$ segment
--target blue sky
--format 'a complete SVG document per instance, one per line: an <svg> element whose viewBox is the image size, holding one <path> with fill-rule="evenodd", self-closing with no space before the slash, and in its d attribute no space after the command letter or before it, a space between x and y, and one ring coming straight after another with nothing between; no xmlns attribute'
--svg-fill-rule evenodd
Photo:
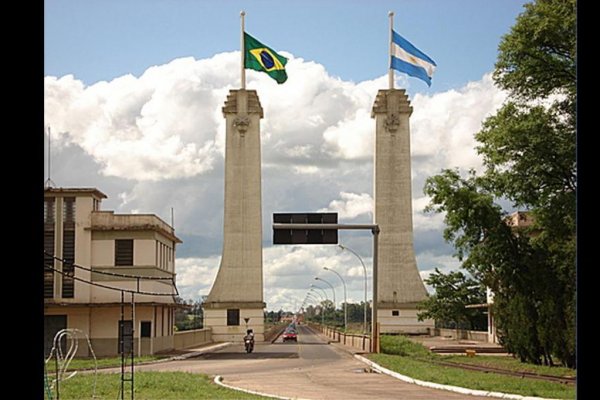
<svg viewBox="0 0 600 400"><path fill-rule="evenodd" d="M423 193L424 181L444 168L477 169L482 166L474 136L483 121L502 105L507 95L491 79L501 37L509 32L525 1L518 0L302 1L85 0L45 0L45 124L52 132L52 179L57 186L96 187L108 195L102 209L123 213L153 213L170 222L171 208L175 209L175 229L183 243L177 247L177 284L184 298L195 299L209 292L221 258L223 222L223 178L225 126L221 108L229 90L239 88L239 60L240 10L246 10L246 31L265 44L288 57L288 80L280 86L262 72L247 71L247 88L257 90L265 114L261 123L264 298L268 309L292 309L303 300L307 287L327 264L347 278L349 301L360 301L363 297L362 267L354 256L333 246L271 246L271 217L273 212L337 211L341 223L372 223L373 147L374 122L369 115L378 89L386 89L389 44L388 11L395 11L394 28L438 63L431 87L420 80L396 73L396 86L407 89L413 110L410 120L414 246L420 275L425 279L436 267L445 272L459 267L451 246L443 241L443 216L423 212L429 200ZM356 233L340 233L340 242L361 254L369 269L372 261L370 235Z"/></svg>
<svg viewBox="0 0 600 400"><path fill-rule="evenodd" d="M521 0L422 0L386 1L330 0L320 1L308 0L300 2L260 0L256 1L126 0L45 0L45 74L59 76L71 73L87 84L114 78L128 73L138 76L150 66L163 64L179 57L191 56L197 59L210 57L218 53L239 49L240 10L246 10L246 31L277 50L285 50L308 61L315 61L325 66L329 73L342 79L356 82L375 78L386 71L388 61L388 11L395 11L394 28L437 62L438 66L431 89L420 83L413 89L423 93L433 93L458 87L470 80L478 79L493 68L500 37L508 31L525 2Z"/></svg>

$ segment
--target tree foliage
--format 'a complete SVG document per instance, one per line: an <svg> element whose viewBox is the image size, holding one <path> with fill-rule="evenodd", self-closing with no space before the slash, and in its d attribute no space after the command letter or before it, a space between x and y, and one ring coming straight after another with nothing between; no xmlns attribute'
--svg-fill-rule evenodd
<svg viewBox="0 0 600 400"><path fill-rule="evenodd" d="M178 331L182 331L195 329L199 329L203 327L203 316L202 301L195 301L191 299L185 300L180 297L176 297L176 303L180 306L176 308L174 322L175 326Z"/></svg>
<svg viewBox="0 0 600 400"><path fill-rule="evenodd" d="M485 329L485 319L480 309L466 308L467 305L481 304L486 302L486 297L485 288L480 282L468 277L460 271L452 271L448 274L444 274L436 268L434 272L424 281L435 289L435 293L419 304L419 309L424 310L418 313L419 320L430 319L434 319L439 323L443 323L447 326L451 324L458 329Z"/></svg>
<svg viewBox="0 0 600 400"><path fill-rule="evenodd" d="M456 170L447 170L427 180L424 191L432 198L427 210L446 213L444 238L453 243L464 268L483 283L492 288L495 294L494 310L500 339L505 346L524 361L552 364L555 356L568 366L575 367L576 235L576 209L577 181L575 107L576 101L576 70L575 0L539 0L527 5L508 34L504 36L500 45L494 78L497 85L509 92L509 101L494 115L488 118L475 136L478 142L477 151L483 158L484 170L463 176ZM534 225L527 230L515 231L506 224L506 212L499 204L508 199L514 207L529 209L534 219Z"/></svg>

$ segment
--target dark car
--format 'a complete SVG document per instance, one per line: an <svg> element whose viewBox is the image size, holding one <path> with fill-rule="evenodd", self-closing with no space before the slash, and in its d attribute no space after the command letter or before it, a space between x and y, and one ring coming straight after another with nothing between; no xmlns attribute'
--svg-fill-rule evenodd
<svg viewBox="0 0 600 400"><path fill-rule="evenodd" d="M284 331L282 338L283 342L290 341L298 342L297 341L297 333L294 329L288 328Z"/></svg>

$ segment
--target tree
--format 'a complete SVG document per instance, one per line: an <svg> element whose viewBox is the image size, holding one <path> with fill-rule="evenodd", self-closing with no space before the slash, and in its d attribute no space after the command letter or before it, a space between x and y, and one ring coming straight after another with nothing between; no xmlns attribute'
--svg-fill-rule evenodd
<svg viewBox="0 0 600 400"><path fill-rule="evenodd" d="M525 10L517 19L509 34L505 35L500 43L494 78L496 85L509 92L509 101L494 115L487 119L475 137L479 143L477 151L483 157L484 169L479 175L472 171L464 178L457 170L447 170L427 180L424 191L432 198L428 210L446 213L444 238L453 243L465 269L495 291L495 311L500 339L505 346L524 361L551 364L555 355L567 366L575 367L576 241L576 206L577 182L575 109L576 99L576 0L539 0L525 5ZM534 237L525 232L514 232L505 224L506 211L499 206L500 200L510 200L513 207L529 209L534 217L533 230L540 233Z"/></svg>
<svg viewBox="0 0 600 400"><path fill-rule="evenodd" d="M444 274L435 267L435 271L424 281L435 289L435 293L419 304L418 308L423 311L417 314L419 321L430 318L443 323L452 323L458 331L461 327L467 329L482 328L482 315L479 310L465 307L469 305L486 303L486 298L485 287L475 280L466 276L461 271L452 271L448 274Z"/></svg>
<svg viewBox="0 0 600 400"><path fill-rule="evenodd" d="M174 299L179 306L175 312L175 319L174 323L177 330L182 331L195 329L199 329L203 327L203 318L202 301L185 300L178 296Z"/></svg>

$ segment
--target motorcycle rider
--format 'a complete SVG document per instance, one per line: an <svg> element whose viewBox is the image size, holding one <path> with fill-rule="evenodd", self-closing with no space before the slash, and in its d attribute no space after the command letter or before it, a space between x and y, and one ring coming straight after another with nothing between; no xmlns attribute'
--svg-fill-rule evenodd
<svg viewBox="0 0 600 400"><path fill-rule="evenodd" d="M253 330L251 329L247 329L247 333L244 337L244 343L247 343L247 341L250 341L249 345L250 347L250 351L248 351L248 347L246 352L250 352L252 351L254 346L254 337Z"/></svg>

